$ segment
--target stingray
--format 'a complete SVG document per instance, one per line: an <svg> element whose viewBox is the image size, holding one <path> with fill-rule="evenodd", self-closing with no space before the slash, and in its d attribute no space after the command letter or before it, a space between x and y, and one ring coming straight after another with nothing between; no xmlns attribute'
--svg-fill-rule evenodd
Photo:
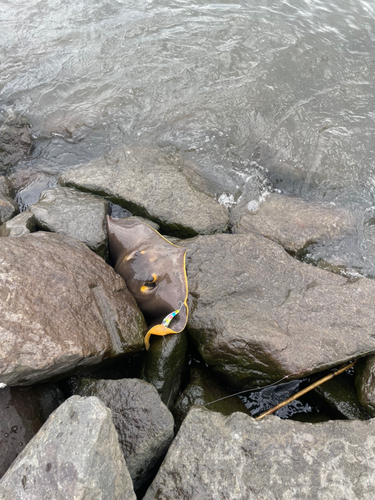
<svg viewBox="0 0 375 500"><path fill-rule="evenodd" d="M116 272L123 277L130 292L134 297L140 309L144 315L149 328L145 338L145 347L149 350L149 340L151 335L163 336L168 334L179 333L185 328L188 315L188 308L187 304L188 288L185 266L186 249L173 244L147 224L134 219L117 219L107 216L107 226L109 241L109 250L110 258Z"/></svg>

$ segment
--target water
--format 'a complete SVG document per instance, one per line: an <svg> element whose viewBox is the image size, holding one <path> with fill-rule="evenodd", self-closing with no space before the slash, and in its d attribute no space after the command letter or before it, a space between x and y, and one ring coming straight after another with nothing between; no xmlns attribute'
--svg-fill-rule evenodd
<svg viewBox="0 0 375 500"><path fill-rule="evenodd" d="M195 163L215 195L236 201L242 195L247 201L256 200L264 189L274 188L309 200L331 202L354 211L358 222L356 235L330 247L312 248L308 258L333 261L370 276L374 275L375 239L375 84L375 6L366 0L260 0L216 1L152 0L141 2L133 0L31 0L27 3L16 0L3 0L0 12L0 110L10 106L31 121L36 142L32 158L18 166L14 175L21 190L26 171L36 173L36 184L49 181L70 166L90 160L124 143L176 150Z"/></svg>

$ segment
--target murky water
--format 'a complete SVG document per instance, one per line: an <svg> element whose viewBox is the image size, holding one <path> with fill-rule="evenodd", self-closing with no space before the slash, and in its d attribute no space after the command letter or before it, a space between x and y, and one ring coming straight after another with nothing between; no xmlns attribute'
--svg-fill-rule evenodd
<svg viewBox="0 0 375 500"><path fill-rule="evenodd" d="M266 186L308 199L335 203L353 210L358 218L358 234L330 247L313 248L311 254L357 268L361 272L375 275L375 84L375 3L363 0L229 0L217 2L173 0L146 1L124 0L2 0L0 12L0 109L11 106L30 120L37 140L32 159L18 166L16 180L21 187L25 174L22 169L41 173L34 183L52 182L51 177L69 167L105 153L122 143L148 145L177 150L196 163L200 172L208 179L212 192L255 199Z"/></svg>

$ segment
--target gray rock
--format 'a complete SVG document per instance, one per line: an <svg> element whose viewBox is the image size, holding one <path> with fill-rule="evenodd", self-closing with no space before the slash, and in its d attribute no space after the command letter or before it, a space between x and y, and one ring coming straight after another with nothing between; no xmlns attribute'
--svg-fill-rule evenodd
<svg viewBox="0 0 375 500"><path fill-rule="evenodd" d="M368 279L348 279L300 262L292 258L277 244L256 234L234 235L222 235L202 236L183 242L188 251L187 266L189 284L190 308L188 327L205 362L215 370L223 375L230 383L240 387L263 385L287 375L297 378L341 364L351 359L375 352L375 343L373 326L375 322L375 281Z"/></svg>
<svg viewBox="0 0 375 500"><path fill-rule="evenodd" d="M373 500L375 484L375 456L374 443L375 421L332 421L316 424L304 423L280 419L274 416L258 421L241 413L235 413L228 417L194 407L183 423L158 473L143 500L170 500L174 499L185 500L197 499L202 500L222 499L233 500L274 500L278 499L293 500L301 499L308 500Z"/></svg>
<svg viewBox="0 0 375 500"><path fill-rule="evenodd" d="M77 384L74 392L83 396L96 396L106 404L112 411L113 421L119 436L119 440L129 472L134 484L135 489L139 488L147 478L149 474L165 454L174 436L174 423L173 416L161 401L155 388L151 385L138 379L104 380L80 379Z"/></svg>
<svg viewBox="0 0 375 500"><path fill-rule="evenodd" d="M123 147L116 150L109 155L73 169L66 172L60 177L60 183L107 197L113 202L118 204L129 210L135 215L140 215L158 223L164 232L178 236L193 236L197 234L208 234L226 231L228 226L228 212L225 208L190 182L188 176L184 175L184 159L178 155L166 155L160 151L142 148L127 148Z"/></svg>
<svg viewBox="0 0 375 500"><path fill-rule="evenodd" d="M243 208L234 208L231 213L231 221L233 233L244 234L252 232L262 235L279 243L287 250L295 253L313 242L331 240L338 238L355 229L355 217L345 209L338 209L328 205L306 202L298 198L289 197L273 193L267 196L263 202L259 204L259 210L250 211Z"/></svg>
<svg viewBox="0 0 375 500"><path fill-rule="evenodd" d="M0 171L5 172L8 168L17 164L21 159L29 154L32 146L32 140L29 131L29 126L25 118L20 116L16 116L12 110L9 110L6 114L0 117Z"/></svg>
<svg viewBox="0 0 375 500"><path fill-rule="evenodd" d="M37 226L42 229L73 237L81 241L98 254L104 257L108 254L107 236L105 222L105 218L109 211L109 203L105 200L93 195L80 192L74 189L61 187L57 187L53 189L43 191L38 202L30 207L30 211L35 215Z"/></svg>
<svg viewBox="0 0 375 500"><path fill-rule="evenodd" d="M31 213L27 211L20 214L11 219L0 226L0 236L18 237L27 235L31 232L35 232L36 228L35 223L35 216Z"/></svg>
<svg viewBox="0 0 375 500"><path fill-rule="evenodd" d="M38 431L47 419L50 414L63 402L64 398L60 390L55 386L51 384L43 384L30 387L7 387L0 389L0 445L1 449L0 458L0 479L19 453L23 450L25 446Z"/></svg>
<svg viewBox="0 0 375 500"><path fill-rule="evenodd" d="M58 408L49 418L42 428L19 456L0 482L0 499L10 494L13 500L35 500L48 499L61 500L66 499L136 500L130 477L118 442L117 433L113 424L110 410L96 398L81 398L74 395Z"/></svg>
<svg viewBox="0 0 375 500"><path fill-rule="evenodd" d="M145 325L144 319L121 277L98 256L77 240L53 233L37 232L24 237L14 238L2 238L0 248L0 382L10 385L28 385L57 376L64 376L70 371L97 364L104 358L112 358L119 355L136 353L142 350Z"/></svg>
<svg viewBox="0 0 375 500"><path fill-rule="evenodd" d="M370 356L358 362L356 368L356 385L358 397L361 404L374 418L375 416L375 356Z"/></svg>

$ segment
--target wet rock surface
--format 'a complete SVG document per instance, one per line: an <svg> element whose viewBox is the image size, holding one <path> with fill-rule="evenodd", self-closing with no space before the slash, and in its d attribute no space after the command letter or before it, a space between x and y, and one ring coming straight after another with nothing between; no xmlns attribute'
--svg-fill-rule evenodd
<svg viewBox="0 0 375 500"><path fill-rule="evenodd" d="M355 218L349 211L328 205L306 202L299 198L289 197L280 194L272 193L266 196L264 201L257 206L257 204L249 205L252 210L248 210L244 207L232 209L231 214L232 232L239 234L245 234L249 232L254 232L270 239L280 244L290 252L296 253L307 245L313 242L332 240L340 237L351 231L355 231Z"/></svg>
<svg viewBox="0 0 375 500"><path fill-rule="evenodd" d="M116 429L113 424L110 410L96 398L82 398L74 396L69 399L54 412L42 428L16 460L0 482L0 497L16 500L27 499L60 499L66 498L116 500L125 499L136 500L132 484L118 441Z"/></svg>
<svg viewBox="0 0 375 500"><path fill-rule="evenodd" d="M57 387L51 384L43 384L30 387L8 387L0 389L0 479L14 460L45 422L50 414L64 401L63 395Z"/></svg>
<svg viewBox="0 0 375 500"><path fill-rule="evenodd" d="M35 216L30 212L22 212L22 213L14 217L0 226L0 236L5 236L14 237L25 236L32 232L36 232Z"/></svg>
<svg viewBox="0 0 375 500"><path fill-rule="evenodd" d="M155 336L151 339L150 348L145 358L142 370L142 378L153 385L157 390L163 402L168 408L172 408L181 389L184 374L186 370L188 342L186 332L182 331L181 333L168 335L163 337L159 337Z"/></svg>
<svg viewBox="0 0 375 500"><path fill-rule="evenodd" d="M124 455L129 472L134 484L135 489L139 488L149 475L153 468L159 464L174 436L174 423L173 416L161 401L156 390L152 385L138 379L110 380L94 380L85 378L80 380L73 391L82 396L96 396L112 410L112 416L114 424L118 433L120 445Z"/></svg>
<svg viewBox="0 0 375 500"><path fill-rule="evenodd" d="M52 233L38 232L21 238L2 238L0 248L1 271L0 278L0 382L10 385L30 384L57 376L68 375L69 371L96 364L104 358L110 358L125 354L129 355L142 350L145 325L144 319L121 277L98 256L77 240Z"/></svg>
<svg viewBox="0 0 375 500"><path fill-rule="evenodd" d="M43 191L38 202L30 207L30 211L35 215L37 226L41 229L54 232L75 238L81 241L98 254L105 257L108 252L107 237L105 223L105 218L109 211L109 203L105 200L90 194L80 192L74 189L61 187L56 187L54 189Z"/></svg>
<svg viewBox="0 0 375 500"><path fill-rule="evenodd" d="M228 226L228 212L225 208L190 182L188 177L184 175L184 160L179 155L167 155L157 150L141 148L127 148L123 147L114 151L109 155L73 169L66 172L60 177L60 182L65 185L102 195L129 210L136 215L144 216L158 223L164 232L178 236L193 236L197 234L208 234L226 231Z"/></svg>
<svg viewBox="0 0 375 500"><path fill-rule="evenodd" d="M6 172L8 168L15 165L24 157L30 153L32 145L32 139L29 130L29 125L24 117L15 115L13 111L11 110L1 115L0 116L0 172Z"/></svg>
<svg viewBox="0 0 375 500"><path fill-rule="evenodd" d="M374 442L375 421L333 421L317 424L312 424L283 420L273 416L257 421L241 413L235 413L228 417L194 407L183 423L155 479L143 499L171 499L188 500L195 498L202 500L217 498L258 500L279 498L315 500L319 498L332 499L371 500L375 486L374 468L375 464Z"/></svg>
<svg viewBox="0 0 375 500"><path fill-rule="evenodd" d="M375 290L375 281L364 278L351 280L302 263L292 258L277 244L255 234L202 236L183 242L188 251L187 264L190 300L190 315L188 323L188 331L193 337L200 353L207 364L225 377L228 382L237 386L263 385L289 374L298 379L307 374L323 370L375 351L375 343L373 335Z"/></svg>

